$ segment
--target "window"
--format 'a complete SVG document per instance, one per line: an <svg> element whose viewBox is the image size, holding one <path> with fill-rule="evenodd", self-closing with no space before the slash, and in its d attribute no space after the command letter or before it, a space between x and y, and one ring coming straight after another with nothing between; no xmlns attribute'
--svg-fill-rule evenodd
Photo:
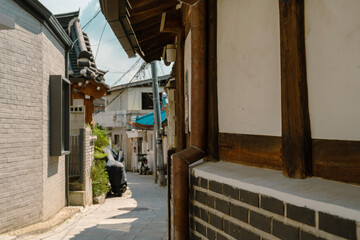
<svg viewBox="0 0 360 240"><path fill-rule="evenodd" d="M118 144L119 142L119 136L120 135L116 134L114 136L114 144Z"/></svg>
<svg viewBox="0 0 360 240"><path fill-rule="evenodd" d="M153 96L152 98L153 94L150 92L143 92L142 95L142 109L144 110L148 109L152 109L154 108L153 105Z"/></svg>
<svg viewBox="0 0 360 240"><path fill-rule="evenodd" d="M65 78L59 75L51 75L50 78L50 156L59 156L66 155L70 153L69 149L70 135L70 82Z"/></svg>
<svg viewBox="0 0 360 240"><path fill-rule="evenodd" d="M154 109L153 104L153 93L151 92L143 92L142 95L142 110L153 109ZM160 108L161 108L163 99L162 98L162 93L159 93Z"/></svg>

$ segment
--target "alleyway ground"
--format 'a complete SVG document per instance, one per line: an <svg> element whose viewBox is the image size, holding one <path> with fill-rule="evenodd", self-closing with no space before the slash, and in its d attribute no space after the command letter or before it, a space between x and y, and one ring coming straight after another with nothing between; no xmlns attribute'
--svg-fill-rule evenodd
<svg viewBox="0 0 360 240"><path fill-rule="evenodd" d="M147 175L147 176L131 173L127 173L128 183L131 193L127 190L123 197L115 197L107 198L104 204L91 206L88 210L76 216L68 222L49 232L32 238L33 239L60 240L113 240L117 239L126 240L142 240L154 240L167 239L167 214L166 187L160 187L154 183L153 176Z"/></svg>

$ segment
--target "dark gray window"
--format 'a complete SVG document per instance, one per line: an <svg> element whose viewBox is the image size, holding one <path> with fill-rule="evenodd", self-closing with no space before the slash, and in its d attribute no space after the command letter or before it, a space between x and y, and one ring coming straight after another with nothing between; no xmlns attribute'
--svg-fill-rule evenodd
<svg viewBox="0 0 360 240"><path fill-rule="evenodd" d="M60 75L51 75L50 78L50 156L59 156L66 155L70 153L69 149L70 133L70 82L65 78Z"/></svg>

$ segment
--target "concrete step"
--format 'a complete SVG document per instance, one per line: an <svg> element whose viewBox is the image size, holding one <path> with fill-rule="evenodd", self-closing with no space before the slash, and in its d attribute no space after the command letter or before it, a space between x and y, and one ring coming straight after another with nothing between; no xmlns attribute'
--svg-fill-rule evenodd
<svg viewBox="0 0 360 240"><path fill-rule="evenodd" d="M81 181L70 181L69 184L69 191L79 191L83 190L82 185L80 182Z"/></svg>
<svg viewBox="0 0 360 240"><path fill-rule="evenodd" d="M87 205L86 200L86 195L85 191L70 191L69 194L69 204L72 206L81 206L85 207Z"/></svg>

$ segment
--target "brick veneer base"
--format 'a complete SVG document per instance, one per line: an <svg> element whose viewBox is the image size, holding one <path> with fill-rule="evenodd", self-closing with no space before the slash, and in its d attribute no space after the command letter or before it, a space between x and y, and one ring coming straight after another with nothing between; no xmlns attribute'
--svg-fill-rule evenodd
<svg viewBox="0 0 360 240"><path fill-rule="evenodd" d="M357 225L356 221L346 219L309 208L297 206L287 203L276 198L276 196L268 196L238 188L219 182L199 177L192 175L190 186L190 217L191 239L230 239L253 240L277 239L290 240L302 240L345 239L357 240Z"/></svg>

